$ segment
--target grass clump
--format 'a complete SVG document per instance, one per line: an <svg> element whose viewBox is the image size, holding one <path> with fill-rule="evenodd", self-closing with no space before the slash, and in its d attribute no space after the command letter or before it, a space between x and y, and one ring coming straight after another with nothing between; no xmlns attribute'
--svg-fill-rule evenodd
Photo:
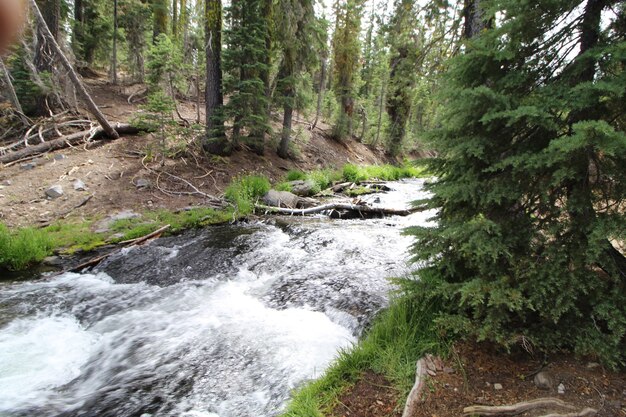
<svg viewBox="0 0 626 417"><path fill-rule="evenodd" d="M434 322L438 312L437 305L425 295L414 296L402 295L393 300L389 308L381 313L363 340L351 349L341 352L336 360L320 379L311 382L302 387L293 397L282 416L287 417L306 417L326 415L336 405L339 395L348 387L354 383L365 370L370 369L375 372L384 374L400 392L402 398L406 398L414 382L415 374L415 361L426 353L445 355L448 350L448 343L438 335Z"/></svg>
<svg viewBox="0 0 626 417"><path fill-rule="evenodd" d="M307 179L307 175L304 172L296 170L290 170L286 175L286 180L288 181L292 181L303 180Z"/></svg>
<svg viewBox="0 0 626 417"><path fill-rule="evenodd" d="M250 176L245 176L234 180L225 190L225 198L235 206L239 214L244 215L252 213L254 209L254 202L269 191L271 187L269 180L265 176L252 175Z"/></svg>
<svg viewBox="0 0 626 417"><path fill-rule="evenodd" d="M19 229L12 233L4 224L0 224L0 266L14 270L19 270L35 263L41 262L44 258L52 253L53 245L53 241L45 231L28 227Z"/></svg>
<svg viewBox="0 0 626 417"><path fill-rule="evenodd" d="M352 182L358 182L375 179L386 181L396 181L403 178L418 178L428 176L426 168L422 166L416 166L407 164L403 166L385 165L377 165L361 167L351 164L346 164L342 170L343 179Z"/></svg>

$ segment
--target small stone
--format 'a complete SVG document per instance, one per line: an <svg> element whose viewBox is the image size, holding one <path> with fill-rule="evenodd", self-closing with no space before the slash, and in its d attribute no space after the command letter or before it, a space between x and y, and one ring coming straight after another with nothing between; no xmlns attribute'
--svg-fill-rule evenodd
<svg viewBox="0 0 626 417"><path fill-rule="evenodd" d="M150 187L151 184L149 180L142 178L140 178L135 181L135 186L139 189L146 188Z"/></svg>
<svg viewBox="0 0 626 417"><path fill-rule="evenodd" d="M545 371L543 371L536 374L534 378L534 382L537 387L544 390L549 390L553 389L554 385L554 379L551 374Z"/></svg>
<svg viewBox="0 0 626 417"><path fill-rule="evenodd" d="M4 186L8 186L12 185L12 181L10 180L4 180L3 182L2 180L2 185Z"/></svg>
<svg viewBox="0 0 626 417"><path fill-rule="evenodd" d="M44 265L51 266L61 266L63 263L62 259L58 256L48 256L42 261Z"/></svg>
<svg viewBox="0 0 626 417"><path fill-rule="evenodd" d="M47 189L45 193L48 198L55 199L61 197L64 193L62 188L61 185L56 184L58 185L54 185Z"/></svg>
<svg viewBox="0 0 626 417"><path fill-rule="evenodd" d="M73 184L74 190L79 191L86 191L87 188L85 184L82 180L78 179L76 180L75 180Z"/></svg>
<svg viewBox="0 0 626 417"><path fill-rule="evenodd" d="M23 170L30 170L34 169L37 165L36 163L30 162L28 163L20 164L20 168Z"/></svg>
<svg viewBox="0 0 626 417"><path fill-rule="evenodd" d="M444 367L443 371L447 374L451 374L455 372L453 368L449 367Z"/></svg>
<svg viewBox="0 0 626 417"><path fill-rule="evenodd" d="M495 390L502 390L503 388L502 384L498 383L494 383L493 387L494 387Z"/></svg>
<svg viewBox="0 0 626 417"><path fill-rule="evenodd" d="M562 395L565 394L565 387L563 383L560 383L557 388L557 392Z"/></svg>
<svg viewBox="0 0 626 417"><path fill-rule="evenodd" d="M58 161L68 158L63 154L58 154L54 156L54 160L57 161Z"/></svg>
<svg viewBox="0 0 626 417"><path fill-rule="evenodd" d="M600 366L600 364L596 362L588 362L586 366L587 369L594 369Z"/></svg>

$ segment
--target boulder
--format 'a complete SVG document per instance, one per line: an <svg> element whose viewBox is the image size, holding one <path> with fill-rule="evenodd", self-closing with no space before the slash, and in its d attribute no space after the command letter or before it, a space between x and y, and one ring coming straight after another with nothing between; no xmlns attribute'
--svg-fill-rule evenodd
<svg viewBox="0 0 626 417"><path fill-rule="evenodd" d="M55 199L60 197L64 194L63 189L60 185L56 184L48 188L45 192L46 196L52 199Z"/></svg>
<svg viewBox="0 0 626 417"><path fill-rule="evenodd" d="M548 390L552 390L554 387L554 379L551 374L545 371L543 371L536 374L534 378L534 383L539 389Z"/></svg>
<svg viewBox="0 0 626 417"><path fill-rule="evenodd" d="M316 183L310 180L298 180L289 182L289 184L291 187L292 193L298 196L305 197L309 197L315 194Z"/></svg>
<svg viewBox="0 0 626 417"><path fill-rule="evenodd" d="M140 178L136 180L135 183L136 188L140 189L149 188L151 185L150 181L144 178Z"/></svg>
<svg viewBox="0 0 626 417"><path fill-rule="evenodd" d="M264 195L262 199L263 203L269 206L277 207L296 208L301 198L291 192L271 190Z"/></svg>

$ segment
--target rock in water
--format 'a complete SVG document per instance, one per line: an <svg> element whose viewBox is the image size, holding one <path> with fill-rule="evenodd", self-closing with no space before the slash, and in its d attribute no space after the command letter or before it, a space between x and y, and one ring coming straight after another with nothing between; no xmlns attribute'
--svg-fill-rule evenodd
<svg viewBox="0 0 626 417"><path fill-rule="evenodd" d="M296 195L290 192L282 191L271 190L264 195L262 199L265 204L270 206L277 207L296 208L299 202L300 198Z"/></svg>
<svg viewBox="0 0 626 417"><path fill-rule="evenodd" d="M550 373L543 371L538 373L537 373L534 378L534 382L536 386L540 389L546 390L550 390L553 389L554 385L554 378L552 377Z"/></svg>
<svg viewBox="0 0 626 417"><path fill-rule="evenodd" d="M58 185L54 185L47 189L45 193L48 198L55 199L61 197L64 193L62 188L61 185L56 184Z"/></svg>
<svg viewBox="0 0 626 417"><path fill-rule="evenodd" d="M298 196L305 197L309 197L315 194L316 183L310 180L304 180L306 181L299 180L289 182L292 190L292 193Z"/></svg>

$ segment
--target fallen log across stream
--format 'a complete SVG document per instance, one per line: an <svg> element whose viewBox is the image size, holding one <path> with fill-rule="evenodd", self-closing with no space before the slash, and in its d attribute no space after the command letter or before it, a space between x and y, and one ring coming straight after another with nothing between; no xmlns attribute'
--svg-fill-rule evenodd
<svg viewBox="0 0 626 417"><path fill-rule="evenodd" d="M7 164L24 158L67 147L77 144L86 139L95 139L106 136L106 133L102 127L98 127L93 129L83 131L60 137L56 139L47 141L33 146L29 146L14 152L9 153L0 157L0 163ZM112 128L120 135L129 134L136 134L140 132L140 128L127 124L118 124Z"/></svg>
<svg viewBox="0 0 626 417"><path fill-rule="evenodd" d="M419 207L407 209L394 209L347 203L330 203L319 206L301 209L297 209L278 207L268 206L258 204L254 207L258 210L264 211L268 213L305 216L326 211L350 211L359 214L372 214L387 215L406 216L423 210L424 209Z"/></svg>

